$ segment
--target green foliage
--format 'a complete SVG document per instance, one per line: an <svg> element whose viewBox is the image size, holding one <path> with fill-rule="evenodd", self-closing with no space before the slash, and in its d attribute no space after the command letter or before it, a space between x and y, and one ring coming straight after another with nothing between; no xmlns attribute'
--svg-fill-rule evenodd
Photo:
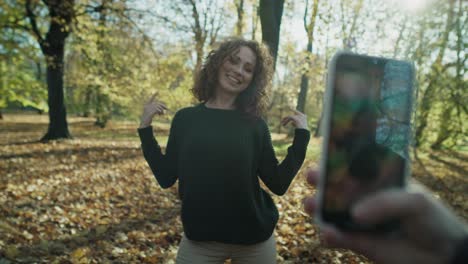
<svg viewBox="0 0 468 264"><path fill-rule="evenodd" d="M47 105L45 100L46 94L45 90L42 84L34 81L30 80L28 75L20 75L18 76L14 76L14 81L9 84L9 88L3 95L0 101L0 108L4 108L10 105L19 105L23 107L31 107L41 111L47 111ZM33 91L38 90L40 91Z"/></svg>
<svg viewBox="0 0 468 264"><path fill-rule="evenodd" d="M38 47L30 35L21 28L27 27L27 21L24 20L24 12L23 1L2 1L0 4L0 26L2 33L0 36L0 109L12 106L32 107L42 111L48 111L47 100L47 89L44 80L43 72Z"/></svg>
<svg viewBox="0 0 468 264"><path fill-rule="evenodd" d="M466 123L467 111L466 104L468 100L466 90L466 66L466 57L465 53L466 41L463 37L467 34L466 21L467 17L466 10L466 4L461 1L440 1L427 11L416 23L418 34L413 34L413 38L416 45L411 49L412 57L418 70L417 77L419 88L419 97L417 103L416 124L415 133L418 147L430 147L434 149L447 148L457 148L467 144L466 140L468 131Z"/></svg>
<svg viewBox="0 0 468 264"><path fill-rule="evenodd" d="M458 148L467 142L467 119L466 66L467 4L462 0L438 1L417 13L411 13L389 1L376 2L369 0L320 0L315 27L312 53L304 53L305 46L298 45L296 24L293 31L290 23L293 19L300 20L300 31L306 3L286 1L274 85L269 93L270 101L267 117L273 132L289 132L279 126L279 122L296 105L302 74L307 73L309 81L305 112L308 116L311 130L316 129L321 115L327 63L337 50L346 47L358 53L407 59L415 62L419 87L415 122L421 133L416 134L421 147ZM202 56L214 41L232 33L237 21L235 4L223 4L206 6L207 2L196 3L198 10L194 13L193 4L178 1L164 3L140 12L127 0L107 1L77 1L71 34L67 41L65 69L65 96L68 112L96 117L96 124L103 126L113 118L138 120L143 105L155 92L158 99L166 103L170 110L166 122L179 109L194 103L190 91L193 81L193 71ZM44 75L44 60L26 17L25 0L0 2L0 104L1 109L13 104L33 107L46 111L47 92ZM244 1L243 36L250 36L253 31L252 17L259 1ZM48 27L46 6L40 1L33 1L32 10L36 16L38 30L43 36ZM222 26L217 19L223 7L230 11L225 14ZM201 22L206 15L207 22L193 28L198 13ZM197 50L197 43L204 39L202 50ZM140 27L147 22L152 25L149 29ZM197 30L204 33L196 39Z"/></svg>
<svg viewBox="0 0 468 264"><path fill-rule="evenodd" d="M113 115L125 116L136 120L141 113L142 107L152 94L157 93L158 99L166 103L172 111L190 104L191 98L189 91L192 79L191 70L186 64L188 54L176 47L169 47L162 52L156 52L143 36L137 33L125 24L113 25L100 24L96 26L96 22L92 17L82 16L78 22L79 28L75 31L67 58L68 67L66 73L68 101L73 111L93 115L105 122Z"/></svg>
<svg viewBox="0 0 468 264"><path fill-rule="evenodd" d="M20 54L12 55L7 53L5 61L0 61L0 109L13 105L25 107L32 107L41 111L47 111L47 91L46 84L38 78L38 74L32 66L34 62L25 58Z"/></svg>

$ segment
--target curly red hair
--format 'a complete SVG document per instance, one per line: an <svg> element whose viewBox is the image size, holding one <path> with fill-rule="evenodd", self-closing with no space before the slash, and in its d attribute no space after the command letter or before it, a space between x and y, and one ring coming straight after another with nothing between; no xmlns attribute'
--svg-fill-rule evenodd
<svg viewBox="0 0 468 264"><path fill-rule="evenodd" d="M271 84L273 73L273 59L268 49L265 45L252 40L247 40L236 38L229 39L220 44L218 48L211 51L206 58L204 63L200 70L196 75L194 86L191 90L194 96L201 102L206 102L214 96L216 87L218 84L218 71L228 56L243 46L250 48L256 56L256 62L252 81L246 89L238 95L235 102L237 109L251 117L260 117L264 114L267 99L266 92Z"/></svg>

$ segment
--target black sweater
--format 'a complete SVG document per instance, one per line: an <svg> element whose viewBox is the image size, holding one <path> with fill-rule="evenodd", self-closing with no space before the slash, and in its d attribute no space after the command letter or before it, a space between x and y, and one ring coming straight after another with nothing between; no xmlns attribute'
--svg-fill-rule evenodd
<svg viewBox="0 0 468 264"><path fill-rule="evenodd" d="M253 121L244 117L239 111L207 108L203 103L193 107L185 108L177 112L172 122L165 155L154 137L152 127L138 129L144 156L161 187L166 188L172 186L179 178L179 195L182 201L182 212L181 216L185 234L189 239L199 241L214 241L233 244L253 244L267 240L272 234L278 219L278 212L270 195L260 187L258 175L272 192L278 195L284 194L303 163L310 136L309 130L296 128L293 143L289 148L286 158L279 164L274 152L268 127L264 120L260 119Z"/></svg>

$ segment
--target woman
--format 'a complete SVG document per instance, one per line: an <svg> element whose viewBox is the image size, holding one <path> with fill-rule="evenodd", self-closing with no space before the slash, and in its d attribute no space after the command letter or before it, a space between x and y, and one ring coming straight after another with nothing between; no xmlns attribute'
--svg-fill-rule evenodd
<svg viewBox="0 0 468 264"><path fill-rule="evenodd" d="M307 128L306 116L298 111L282 120L283 126L290 122L296 127L294 140L285 159L279 164L275 156L268 127L261 116L265 98L265 90L272 80L272 59L265 47L254 41L235 39L226 41L208 55L206 61L197 77L192 92L201 104L180 110L174 115L165 154L163 154L153 135L151 124L152 117L156 114L163 114L166 106L152 97L144 107L138 132L142 143L143 154L161 187L166 188L172 186L179 178L179 195L182 201L181 215L184 231L177 257L177 263L222 263L230 257L233 263L276 263L276 252L273 232L278 219L278 212L270 195L260 187L258 176L272 192L283 196L303 162L310 134Z"/></svg>

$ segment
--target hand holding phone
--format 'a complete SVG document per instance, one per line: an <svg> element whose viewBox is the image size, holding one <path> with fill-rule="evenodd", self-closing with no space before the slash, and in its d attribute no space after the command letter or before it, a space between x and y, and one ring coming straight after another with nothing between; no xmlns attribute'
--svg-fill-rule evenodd
<svg viewBox="0 0 468 264"><path fill-rule="evenodd" d="M378 223L383 219L396 218L401 220L400 236L377 235L373 233L360 233L343 231L328 225L321 225L320 230L322 240L327 247L346 248L362 254L374 262L383 264L408 263L467 263L468 235L468 225L446 206L433 196L423 186L412 182L408 188L387 190L375 193L358 202L352 210L357 222ZM310 214L318 208L317 197L311 196L304 199L304 210ZM320 181L318 171L311 168L306 171L307 182L315 187Z"/></svg>
<svg viewBox="0 0 468 264"><path fill-rule="evenodd" d="M375 192L392 188L404 188L410 165L408 150L410 139L411 106L412 102L414 70L410 62L339 52L334 57L329 65L327 89L325 94L324 115L322 126L324 130L321 165L321 179L318 194L317 218L319 222L333 225L340 229L355 231L387 232L396 229L398 225L398 220L366 225L359 224L354 221L350 211L354 204Z"/></svg>

